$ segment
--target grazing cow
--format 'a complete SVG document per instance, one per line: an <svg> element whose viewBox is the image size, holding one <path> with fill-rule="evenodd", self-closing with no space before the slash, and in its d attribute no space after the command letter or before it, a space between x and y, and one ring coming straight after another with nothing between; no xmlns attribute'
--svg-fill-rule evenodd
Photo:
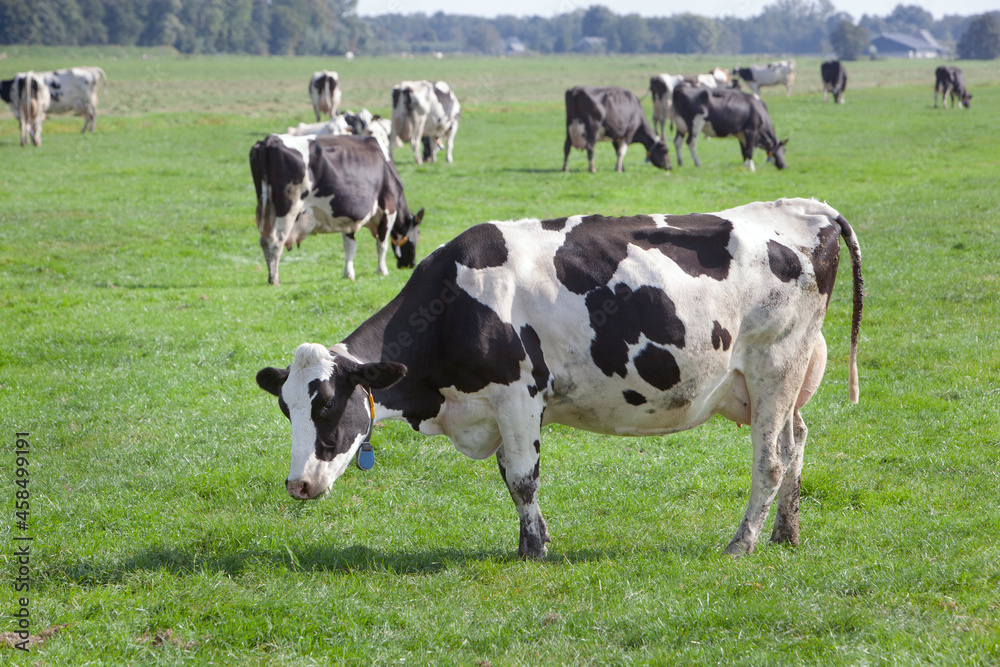
<svg viewBox="0 0 1000 667"><path fill-rule="evenodd" d="M948 96L954 105L956 97L964 108L969 108L972 97L967 91L965 87L964 75L961 69L951 66L939 66L936 70L936 80L934 102L935 109L937 105L938 93L940 93L944 108L948 108Z"/></svg>
<svg viewBox="0 0 1000 667"><path fill-rule="evenodd" d="M734 89L707 89L688 86L678 86L674 92L674 120L677 130L674 140L678 165L681 166L681 145L685 135L695 166L701 166L696 151L697 138L702 133L710 137L721 137L736 136L740 142L745 166L754 172L753 151L758 146L767 152L768 160L773 160L778 170L786 167L784 155L787 140L778 141L765 104L759 97Z"/></svg>
<svg viewBox="0 0 1000 667"><path fill-rule="evenodd" d="M314 72L309 84L309 92L317 122L321 121L323 113L333 119L337 112L342 96L337 72L323 70Z"/></svg>
<svg viewBox="0 0 1000 667"><path fill-rule="evenodd" d="M724 70L717 67L710 73L693 76L675 75L663 73L651 77L650 86L653 103L653 120L654 132L666 141L665 126L667 121L672 119L672 100L674 88L682 83L694 85L700 85L707 88L715 88L732 83L729 74Z"/></svg>
<svg viewBox="0 0 1000 667"><path fill-rule="evenodd" d="M828 102L831 91L835 102L841 104L845 103L844 92L846 88L847 78L846 68L840 60L829 60L821 64L821 74L823 82L824 96L824 102Z"/></svg>
<svg viewBox="0 0 1000 667"><path fill-rule="evenodd" d="M84 117L85 121L81 132L95 131L98 102L97 90L98 83L103 81L106 90L107 76L101 67L86 66L39 73L46 83L49 89L51 100L48 110L49 114L73 113Z"/></svg>
<svg viewBox="0 0 1000 667"><path fill-rule="evenodd" d="M351 125L348 121L346 113L337 113L328 121L323 121L315 123L300 123L296 126L287 128L286 134L296 136L337 135L352 134L352 129Z"/></svg>
<svg viewBox="0 0 1000 667"><path fill-rule="evenodd" d="M414 158L418 165L426 161L434 162L443 142L446 149L447 162L453 162L453 147L461 113L460 103L446 82L414 81L403 81L392 89L392 110L389 140L390 159L392 159L398 140L411 143Z"/></svg>
<svg viewBox="0 0 1000 667"><path fill-rule="evenodd" d="M21 145L26 146L30 140L36 147L41 145L42 126L50 101L50 94L42 76L34 72L19 73L12 79L0 82L0 98L8 103L13 114L19 122Z"/></svg>
<svg viewBox="0 0 1000 667"><path fill-rule="evenodd" d="M587 151L590 172L595 174L594 147L597 141L612 141L617 154L616 172L624 172L623 161L630 143L641 143L646 149L648 158L656 167L668 170L671 168L667 147L664 141L656 135L645 116L642 106L635 94L619 87L578 87L567 90L565 94L566 110L566 134L563 171L568 171L568 159L572 146Z"/></svg>
<svg viewBox="0 0 1000 667"><path fill-rule="evenodd" d="M853 303L848 384L850 401L858 402L857 348L863 297L860 251L856 235L838 211L816 200L794 199L751 204L711 214L655 215L612 218L595 215L476 224L423 259L399 295L334 347L302 343L288 368L264 368L255 376L260 387L279 397L279 407L291 423L292 455L286 490L294 499L314 498L326 492L370 436L375 419L403 419L423 435L448 435L459 452L478 460L494 455L520 518L519 556L543 558L550 536L538 503L541 426L554 422L598 433L635 436L658 435L694 428L716 414L750 427L753 449L749 500L745 516L725 552L736 555L753 551L773 500L778 499L771 541L797 544L799 535L799 488L807 430L799 410L819 388L828 353L821 328L833 289L843 237L853 267Z"/></svg>
<svg viewBox="0 0 1000 667"><path fill-rule="evenodd" d="M423 220L423 208L414 217L408 208L400 179L392 163L387 161L376 140L368 137L340 136L312 136L300 137L272 134L252 147L249 158L257 196L257 224L271 284L279 284L278 265L283 248L290 248L312 233L343 233L345 260L343 277L353 280L355 276L353 261L357 246L354 234L362 227L367 227L376 239L379 274L388 275L385 257L391 239L400 269L414 266L419 223Z"/></svg>
<svg viewBox="0 0 1000 667"><path fill-rule="evenodd" d="M732 72L733 76L737 76L749 85L754 95L759 96L761 86L770 86L784 84L786 88L786 97L790 96L795 77L795 60L782 60L764 65L753 65L748 68L743 68L737 65Z"/></svg>

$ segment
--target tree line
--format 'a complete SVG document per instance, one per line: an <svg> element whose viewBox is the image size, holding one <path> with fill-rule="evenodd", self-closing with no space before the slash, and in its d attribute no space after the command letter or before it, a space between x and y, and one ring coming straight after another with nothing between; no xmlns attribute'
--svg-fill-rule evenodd
<svg viewBox="0 0 1000 667"><path fill-rule="evenodd" d="M833 53L848 59L866 56L869 37L888 31L914 35L926 29L944 46L956 46L961 57L992 58L1000 56L1000 11L976 17L947 15L937 20L918 5L899 5L887 16L864 15L856 21L849 14L837 11L830 0L777 0L753 18L710 18L691 13L649 18L634 14L619 15L601 4L550 16L484 18L450 14L387 14L371 17L358 17L355 0L0 0L0 44L171 46L183 53L241 53L269 55L339 55L349 51L362 54L441 52L459 52L495 55L508 52L564 53L583 50L593 53L680 53L684 54L795 53L822 54Z"/></svg>

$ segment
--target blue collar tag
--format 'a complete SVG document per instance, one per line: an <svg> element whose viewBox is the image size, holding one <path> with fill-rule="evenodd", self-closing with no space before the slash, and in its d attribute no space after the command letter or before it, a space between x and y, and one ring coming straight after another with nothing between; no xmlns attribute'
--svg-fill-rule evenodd
<svg viewBox="0 0 1000 667"><path fill-rule="evenodd" d="M366 394L368 403L370 420L367 433L356 455L356 466L363 471L369 471L374 467L375 461L373 448L371 444L371 437L373 433L375 420L375 410L374 401L371 393L362 387Z"/></svg>
<svg viewBox="0 0 1000 667"><path fill-rule="evenodd" d="M371 443L366 440L362 444L357 453L356 462L357 467L363 471L369 471L374 467L375 463L374 451Z"/></svg>

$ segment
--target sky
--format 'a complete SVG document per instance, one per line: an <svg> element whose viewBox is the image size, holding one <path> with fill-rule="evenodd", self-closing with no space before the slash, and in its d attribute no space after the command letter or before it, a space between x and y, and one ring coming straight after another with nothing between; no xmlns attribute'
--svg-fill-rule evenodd
<svg viewBox="0 0 1000 667"><path fill-rule="evenodd" d="M776 0L701 0L691 3L656 0L412 0L358 0L357 9L359 15L368 16L390 13L412 14L419 12L431 14L441 11L446 13L494 17L501 14L548 17L601 3L619 15L635 13L648 17L663 16L689 12L708 17L736 16L743 19L759 15L764 8ZM938 19L947 14L974 15L1000 8L1000 0L832 0L836 9L851 14L856 21L865 13L881 16L889 15L897 4L918 4Z"/></svg>

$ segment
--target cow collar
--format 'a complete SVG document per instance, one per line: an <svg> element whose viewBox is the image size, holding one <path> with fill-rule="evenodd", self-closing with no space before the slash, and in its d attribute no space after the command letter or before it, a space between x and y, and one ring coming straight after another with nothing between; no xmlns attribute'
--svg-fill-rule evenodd
<svg viewBox="0 0 1000 667"><path fill-rule="evenodd" d="M369 409L369 414L370 420L366 435L357 453L356 462L357 467L364 471L370 470L374 465L374 452L370 441L374 426L375 418L375 411L374 400L371 392L362 386L362 389L366 396Z"/></svg>

